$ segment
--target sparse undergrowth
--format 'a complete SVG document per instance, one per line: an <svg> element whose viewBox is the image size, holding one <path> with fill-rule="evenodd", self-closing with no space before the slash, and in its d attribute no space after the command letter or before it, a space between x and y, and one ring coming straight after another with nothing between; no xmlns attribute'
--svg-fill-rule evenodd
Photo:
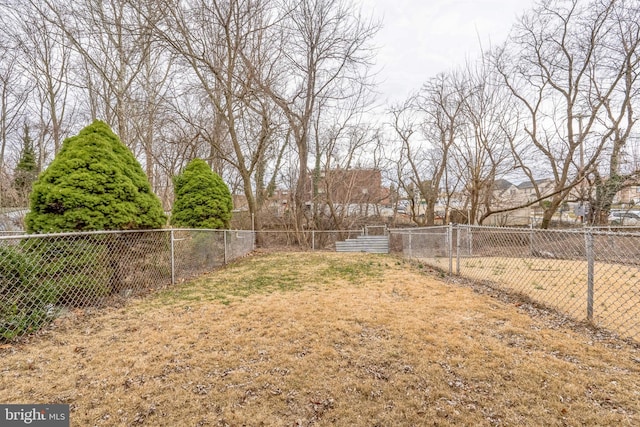
<svg viewBox="0 0 640 427"><path fill-rule="evenodd" d="M639 425L640 419L640 355L636 347L618 341L596 341L573 330L551 327L527 315L515 305L422 274L419 269L392 257L319 253L288 253L252 256L200 279L118 309L107 310L94 317L83 317L83 311L74 311L75 318L60 319L53 330L19 346L3 346L0 397L3 403L47 402L72 404L71 425L267 425L271 426L312 425Z"/></svg>

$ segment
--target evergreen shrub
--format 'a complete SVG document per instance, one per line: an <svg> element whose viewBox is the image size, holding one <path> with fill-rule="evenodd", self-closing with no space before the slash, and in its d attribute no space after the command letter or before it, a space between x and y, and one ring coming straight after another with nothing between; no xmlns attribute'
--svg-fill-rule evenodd
<svg viewBox="0 0 640 427"><path fill-rule="evenodd" d="M174 177L174 189L175 197L170 224L177 227L215 229L221 229L228 228L233 206L231 194L228 187L219 175L212 171L208 164L203 159L195 159L190 162L182 173Z"/></svg>

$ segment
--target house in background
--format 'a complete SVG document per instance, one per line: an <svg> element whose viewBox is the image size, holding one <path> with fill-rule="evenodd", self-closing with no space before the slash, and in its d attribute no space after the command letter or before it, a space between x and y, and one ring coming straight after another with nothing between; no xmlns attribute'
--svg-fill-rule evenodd
<svg viewBox="0 0 640 427"><path fill-rule="evenodd" d="M515 194L515 198L513 200L514 204L524 204L532 202L538 198L537 194L534 187L534 184L529 181L525 181L517 185L517 190ZM549 194L552 193L555 185L555 180L548 178L544 179L539 179L534 182L537 185L541 195Z"/></svg>
<svg viewBox="0 0 640 427"><path fill-rule="evenodd" d="M359 169L332 169L321 172L319 177L315 177L315 186L313 174L310 174L306 187L308 205L310 209L317 209L327 215L330 207L344 216L368 216L379 215L381 207L390 207L391 201L389 189L382 186L382 175L379 169Z"/></svg>
<svg viewBox="0 0 640 427"><path fill-rule="evenodd" d="M264 207L272 215L276 217L281 217L285 215L289 210L292 202L292 195L290 191L286 189L275 189L266 202Z"/></svg>
<svg viewBox="0 0 640 427"><path fill-rule="evenodd" d="M494 200L510 200L517 196L518 188L516 185L505 179L499 179L494 181L491 189L493 193L492 196Z"/></svg>
<svg viewBox="0 0 640 427"><path fill-rule="evenodd" d="M410 221L410 205L408 197L402 197L392 190L382 185L382 175L379 169L334 169L326 170L314 177L311 170L305 189L306 208L318 215L328 216L357 217L361 218L377 216L388 218L392 217L402 221ZM497 179L491 187L491 210L496 211L529 204L535 201L538 197L533 184L528 181L515 184L505 179ZM494 214L484 220L483 225L506 226L520 226L538 222L542 219L543 209L538 202L529 206ZM453 218L448 215L455 211L466 219L468 195L463 191L447 195L441 193L436 206L436 223L445 223ZM293 191L289 189L276 189L263 204L263 213L267 213L281 221L291 209L293 201ZM635 204L640 204L640 185L624 188L615 196L614 203L629 207ZM571 202L563 203L553 220L577 220L575 210L579 196L572 191ZM543 196L553 192L555 180L549 179L538 179L536 183ZM234 211L240 212L249 210L245 195L233 195ZM415 199L417 214L424 214L424 200Z"/></svg>
<svg viewBox="0 0 640 427"><path fill-rule="evenodd" d="M618 192L614 198L613 203L616 204L620 204L626 207L631 207L635 205L640 205L640 185L635 185L624 188Z"/></svg>
<svg viewBox="0 0 640 427"><path fill-rule="evenodd" d="M345 216L372 216L376 215L391 216L393 211L391 189L382 186L382 175L379 169L332 169L321 172L319 176L313 177L313 171L309 172L308 179L305 188L305 197L307 209L311 211L315 209L319 213L329 215L331 210L328 205L332 204L333 212ZM262 213L275 218L283 218L292 209L294 192L290 189L280 188L273 191L263 205ZM235 212L248 211L248 204L245 196L235 194L233 198Z"/></svg>
<svg viewBox="0 0 640 427"><path fill-rule="evenodd" d="M505 179L498 179L493 184L491 188L491 196L492 204L491 209L496 210L507 209L515 206L519 201L524 200L528 197L530 189L527 187L523 189L509 181ZM512 211L504 212L494 214L485 219L483 223L485 225L501 226L526 224L530 215L530 208L523 208Z"/></svg>

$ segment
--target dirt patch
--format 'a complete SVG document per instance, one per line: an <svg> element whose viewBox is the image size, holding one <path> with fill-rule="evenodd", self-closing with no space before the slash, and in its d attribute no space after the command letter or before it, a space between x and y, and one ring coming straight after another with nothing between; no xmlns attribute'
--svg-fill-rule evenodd
<svg viewBox="0 0 640 427"><path fill-rule="evenodd" d="M640 354L634 346L621 342L613 347L570 329L553 327L523 311L515 304L422 274L419 269L391 256L314 253L283 253L252 256L200 279L150 297L90 316L79 310L56 322L53 329L22 344L3 347L0 377L0 400L4 403L70 403L72 425L270 425L533 425L543 421L547 425L639 425L640 417Z"/></svg>

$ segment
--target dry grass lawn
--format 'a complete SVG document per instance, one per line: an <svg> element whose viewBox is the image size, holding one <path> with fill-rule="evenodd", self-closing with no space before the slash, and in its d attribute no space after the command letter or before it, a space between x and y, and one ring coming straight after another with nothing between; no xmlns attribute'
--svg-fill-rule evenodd
<svg viewBox="0 0 640 427"><path fill-rule="evenodd" d="M72 426L111 425L189 426L296 426L553 425L640 425L640 351L632 345L557 326L545 317L530 317L520 304L509 303L439 279L395 257L358 254L312 253L257 254L204 277L122 307L90 314L78 311L59 321L52 329L21 344L3 346L0 379L0 403L70 403Z"/></svg>
<svg viewBox="0 0 640 427"><path fill-rule="evenodd" d="M460 265L460 275L477 281L488 280L497 284L502 288L520 293L546 306L551 307L577 320L585 320L587 316L587 261L582 261L535 258L480 257L462 258ZM640 342L640 268L632 266L596 262L594 270L593 322L600 327L614 331L623 337L633 339ZM449 262L448 258L422 258L421 261L447 272Z"/></svg>

